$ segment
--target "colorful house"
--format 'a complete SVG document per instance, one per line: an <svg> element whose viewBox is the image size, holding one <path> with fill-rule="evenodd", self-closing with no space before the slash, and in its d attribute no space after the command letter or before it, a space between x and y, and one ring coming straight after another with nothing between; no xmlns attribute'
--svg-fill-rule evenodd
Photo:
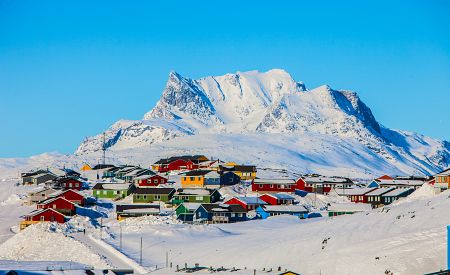
<svg viewBox="0 0 450 275"><path fill-rule="evenodd" d="M40 170L36 172L24 173L22 175L22 184L27 185L36 185L51 181L57 178L57 176L49 172L41 170Z"/></svg>
<svg viewBox="0 0 450 275"><path fill-rule="evenodd" d="M391 204L393 202L399 199L400 198L409 196L410 194L414 192L415 189L413 188L402 188L400 189L393 189L392 191L385 193L382 196L381 194L382 203L385 205Z"/></svg>
<svg viewBox="0 0 450 275"><path fill-rule="evenodd" d="M65 216L57 211L51 208L47 208L43 209L39 209L35 210L27 215L24 216L25 220L20 223L20 230L24 229L30 225L35 224L41 222L52 222L65 223L69 218Z"/></svg>
<svg viewBox="0 0 450 275"><path fill-rule="evenodd" d="M262 205L266 205L268 203L258 198L260 197L244 197L240 196L242 197L233 197L225 202L225 204L233 205L237 204L242 206L247 211L255 210L256 209L260 206Z"/></svg>
<svg viewBox="0 0 450 275"><path fill-rule="evenodd" d="M144 204L117 204L116 207L116 216L118 221L122 220L126 218L132 217L151 216L155 216L160 215L161 211L160 206L159 204L150 204L146 203Z"/></svg>
<svg viewBox="0 0 450 275"><path fill-rule="evenodd" d="M191 170L198 169L198 164L209 160L203 155L187 155L183 156L176 156L159 160L152 165L152 169L161 173L164 172L176 171L185 170Z"/></svg>
<svg viewBox="0 0 450 275"><path fill-rule="evenodd" d="M37 203L37 209L45 209L50 208L57 211L62 214L69 215L74 215L76 206L75 204L62 197L58 197L54 198L50 198L41 202Z"/></svg>
<svg viewBox="0 0 450 275"><path fill-rule="evenodd" d="M239 176L232 172L224 172L221 174L220 181L220 185L221 187L226 186L230 186L238 184L241 182L241 178Z"/></svg>
<svg viewBox="0 0 450 275"><path fill-rule="evenodd" d="M241 180L255 180L257 171L256 166L244 165L236 165L234 166L220 166L219 168L219 172L222 173L228 172L232 172L239 176Z"/></svg>
<svg viewBox="0 0 450 275"><path fill-rule="evenodd" d="M185 175L181 177L181 183L183 188L203 188L205 185L205 175L211 172L212 171L206 170L196 170L194 171L190 171L185 174Z"/></svg>
<svg viewBox="0 0 450 275"><path fill-rule="evenodd" d="M160 201L161 202L169 203L176 191L174 188L165 188L151 187L147 187L145 188L138 188L134 191L133 196L133 203L151 203Z"/></svg>
<svg viewBox="0 0 450 275"><path fill-rule="evenodd" d="M234 204L235 205L212 204L202 204L194 211L194 222L211 223L228 223L239 222L247 220L247 214L245 208L240 205Z"/></svg>
<svg viewBox="0 0 450 275"><path fill-rule="evenodd" d="M398 177L396 178L391 180L385 179L376 179L367 185L367 187L375 187L379 188L384 187L405 188L412 188L417 189L423 185L427 180L428 179L422 178L409 177L401 178L403 177Z"/></svg>
<svg viewBox="0 0 450 275"><path fill-rule="evenodd" d="M93 170L91 166L87 164L83 164L83 165L80 170L83 171L88 171Z"/></svg>
<svg viewBox="0 0 450 275"><path fill-rule="evenodd" d="M290 205L294 204L295 198L292 196L286 193L275 193L273 194L264 194L260 196L259 197L259 198L267 203L267 204L272 205Z"/></svg>
<svg viewBox="0 0 450 275"><path fill-rule="evenodd" d="M257 178L252 181L252 191L254 192L269 193L276 192L274 193L281 192L289 192L293 193L296 189L300 189L298 187L298 182L292 179L261 179Z"/></svg>
<svg viewBox="0 0 450 275"><path fill-rule="evenodd" d="M57 185L63 189L70 189L81 190L83 187L83 183L81 180L74 178L65 178L67 177L63 178L57 179Z"/></svg>
<svg viewBox="0 0 450 275"><path fill-rule="evenodd" d="M337 194L341 196L345 196L352 202L357 203L361 202L362 203L367 203L367 198L366 194L376 189L377 188L369 188L365 187L367 188L362 188L340 189L336 189Z"/></svg>
<svg viewBox="0 0 450 275"><path fill-rule="evenodd" d="M153 187L157 186L161 184L166 184L168 180L167 178L154 174L156 175L144 175L137 177L134 179L134 183L140 187L144 187L148 186L149 187Z"/></svg>
<svg viewBox="0 0 450 275"><path fill-rule="evenodd" d="M28 200L29 204L31 204L39 202L49 198L51 194L56 192L56 190L52 188L44 188L44 189L39 191L28 193Z"/></svg>
<svg viewBox="0 0 450 275"><path fill-rule="evenodd" d="M122 178L126 182L133 182L135 178L139 177L140 176L146 176L155 175L155 173L149 169L143 169L140 168L133 170L123 175Z"/></svg>
<svg viewBox="0 0 450 275"><path fill-rule="evenodd" d="M193 222L194 218L194 214L196 210L200 207L201 203L185 203L187 202L179 204L175 210L177 217L177 219L182 221L185 222Z"/></svg>
<svg viewBox="0 0 450 275"><path fill-rule="evenodd" d="M359 204L353 203L335 203L329 205L327 210L329 218L330 217L332 217L347 214L351 214L370 211L372 209L371 205L358 203Z"/></svg>
<svg viewBox="0 0 450 275"><path fill-rule="evenodd" d="M93 188L93 196L96 198L117 199L124 198L130 194L131 194L134 189L135 189L134 185L130 184L120 183L97 183Z"/></svg>
<svg viewBox="0 0 450 275"><path fill-rule="evenodd" d="M384 188L379 188L365 194L365 195L367 198L367 203L370 203L374 209L375 208L376 208L384 205L382 197L382 195L396 189L393 187L386 187Z"/></svg>
<svg viewBox="0 0 450 275"><path fill-rule="evenodd" d="M192 203L214 203L220 200L221 196L217 189L202 189L194 188L192 189L178 189L174 196L173 195L172 203L176 205L187 202Z"/></svg>
<svg viewBox="0 0 450 275"><path fill-rule="evenodd" d="M86 199L85 201L85 196L72 189L67 189L69 190L62 191L58 191L53 193L48 196L54 198L58 197L62 197L69 201L73 203L81 206L85 205Z"/></svg>
<svg viewBox="0 0 450 275"><path fill-rule="evenodd" d="M297 189L306 191L307 192L311 192L328 195L333 189L343 189L352 188L354 184L349 178L337 177L326 177L318 175L314 175L310 176L306 176L300 177L297 181Z"/></svg>
<svg viewBox="0 0 450 275"><path fill-rule="evenodd" d="M450 169L447 169L435 175L435 185L433 185L437 188L440 188L441 190L445 190L450 188Z"/></svg>
<svg viewBox="0 0 450 275"><path fill-rule="evenodd" d="M265 219L272 216L285 215L289 215L296 216L301 218L305 217L303 216L308 213L308 211L304 206L300 205L261 205L263 206L259 206L256 210L257 216L260 218Z"/></svg>
<svg viewBox="0 0 450 275"><path fill-rule="evenodd" d="M112 166L114 167L110 167L103 170L103 173L102 178L112 178L116 177L116 172L120 170L121 168L122 167L118 167Z"/></svg>

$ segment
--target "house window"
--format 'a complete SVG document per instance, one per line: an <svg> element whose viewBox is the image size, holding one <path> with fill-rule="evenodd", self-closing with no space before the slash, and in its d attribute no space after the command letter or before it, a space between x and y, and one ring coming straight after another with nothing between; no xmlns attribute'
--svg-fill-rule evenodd
<svg viewBox="0 0 450 275"><path fill-rule="evenodd" d="M231 213L230 215L231 217L235 217L235 213Z"/></svg>
<svg viewBox="0 0 450 275"><path fill-rule="evenodd" d="M44 216L40 216L40 221L45 221L45 217Z"/></svg>
<svg viewBox="0 0 450 275"><path fill-rule="evenodd" d="M203 196L196 196L196 201L203 201Z"/></svg>
<svg viewBox="0 0 450 275"><path fill-rule="evenodd" d="M273 184L270 184L270 188L273 188Z"/></svg>
<svg viewBox="0 0 450 275"><path fill-rule="evenodd" d="M155 200L158 200L162 198L160 197L162 196L158 195L153 196L155 197Z"/></svg>
<svg viewBox="0 0 450 275"><path fill-rule="evenodd" d="M194 177L190 177L189 179L190 181L194 181Z"/></svg>
<svg viewBox="0 0 450 275"><path fill-rule="evenodd" d="M54 209L56 209L56 204L53 204L52 207Z"/></svg>
<svg viewBox="0 0 450 275"><path fill-rule="evenodd" d="M69 188L72 188L72 183L70 183L68 184Z"/></svg>
<svg viewBox="0 0 450 275"><path fill-rule="evenodd" d="M103 195L107 195L107 191L105 190L103 190Z"/></svg>
<svg viewBox="0 0 450 275"><path fill-rule="evenodd" d="M259 184L259 188L263 188L263 185L261 184Z"/></svg>
<svg viewBox="0 0 450 275"><path fill-rule="evenodd" d="M147 199L147 196L145 195L143 195L143 199Z"/></svg>
<svg viewBox="0 0 450 275"><path fill-rule="evenodd" d="M158 179L156 179L155 178L154 183L158 183Z"/></svg>
<svg viewBox="0 0 450 275"><path fill-rule="evenodd" d="M53 216L51 216L50 219L51 222L54 222L55 221L55 217Z"/></svg>

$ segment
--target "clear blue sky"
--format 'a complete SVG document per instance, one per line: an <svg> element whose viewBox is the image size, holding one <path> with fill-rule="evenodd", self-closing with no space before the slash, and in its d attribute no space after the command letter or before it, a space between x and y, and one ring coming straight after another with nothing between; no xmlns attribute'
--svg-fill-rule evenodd
<svg viewBox="0 0 450 275"><path fill-rule="evenodd" d="M282 68L290 72L296 80L305 82L309 89L326 83L336 89L350 89L358 92L363 101L370 107L379 121L388 127L414 131L442 139L450 140L450 5L448 1L337 1L185 1L51 1L24 1L0 0L0 157L27 156L49 151L71 153L86 136L98 134L120 118L138 119L155 104L161 93L170 70L195 78L208 75L220 75L228 72Z"/></svg>

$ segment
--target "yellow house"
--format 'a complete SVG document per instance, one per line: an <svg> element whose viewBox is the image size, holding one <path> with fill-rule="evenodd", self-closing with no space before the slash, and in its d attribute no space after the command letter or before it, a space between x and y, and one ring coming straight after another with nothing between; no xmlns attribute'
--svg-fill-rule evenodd
<svg viewBox="0 0 450 275"><path fill-rule="evenodd" d="M196 171L191 171L182 176L181 179L182 188L202 188L204 187L205 179L205 175L211 171L205 170L198 170Z"/></svg>
<svg viewBox="0 0 450 275"><path fill-rule="evenodd" d="M252 180L256 178L256 173L257 171L255 166L240 165L236 165L231 171L233 172L241 178L241 180Z"/></svg>
<svg viewBox="0 0 450 275"><path fill-rule="evenodd" d="M450 187L450 169L448 169L436 175L435 176L435 186L440 188L443 189L449 189Z"/></svg>
<svg viewBox="0 0 450 275"><path fill-rule="evenodd" d="M233 167L239 165L236 163L231 161L226 163L225 162L224 166Z"/></svg>
<svg viewBox="0 0 450 275"><path fill-rule="evenodd" d="M81 168L80 170L85 171L92 170L92 169L88 164L84 164Z"/></svg>

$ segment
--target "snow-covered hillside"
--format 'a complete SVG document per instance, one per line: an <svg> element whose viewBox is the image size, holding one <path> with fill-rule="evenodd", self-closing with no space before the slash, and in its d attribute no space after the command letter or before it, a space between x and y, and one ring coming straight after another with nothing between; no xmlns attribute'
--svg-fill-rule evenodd
<svg viewBox="0 0 450 275"><path fill-rule="evenodd" d="M367 105L363 103L355 92L334 90L328 86L307 90L303 83L295 81L286 71L275 69L267 72L253 71L207 77L196 80L184 77L175 72L171 72L162 96L154 108L138 121L121 120L105 131L109 155L119 159L127 158L130 163L132 153L147 152L147 161L153 161L162 156L167 156L177 153L199 153L233 160L244 163L255 162L264 166L275 163L286 165L298 172L319 172L327 167L329 173L378 175L382 173L405 174L429 174L450 166L450 143L433 139L422 135L388 128L378 122ZM76 155L86 157L97 155L103 144L103 133L84 141L76 151ZM137 156L137 163L144 161Z"/></svg>

